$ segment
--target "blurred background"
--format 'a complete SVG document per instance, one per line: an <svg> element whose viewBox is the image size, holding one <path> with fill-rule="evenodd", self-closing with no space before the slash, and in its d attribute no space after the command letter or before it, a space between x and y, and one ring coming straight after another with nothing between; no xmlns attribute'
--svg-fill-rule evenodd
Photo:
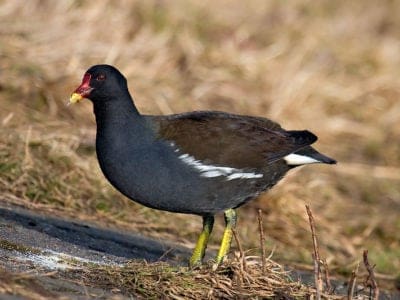
<svg viewBox="0 0 400 300"><path fill-rule="evenodd" d="M267 251L274 251L273 260L296 267L310 268L312 245L305 205L309 203L314 213L322 256L326 258L332 273L347 275L361 259L363 249L368 249L370 261L375 264L378 279L394 279L400 276L400 63L400 2L387 0L326 1L292 1L270 0L233 1L223 0L75 1L2 0L0 8L0 202L17 204L37 211L98 222L105 226L114 226L193 247L201 226L201 218L151 210L125 199L106 182L98 167L94 149L95 124L90 101L66 107L70 93L80 84L84 71L94 64L105 63L116 65L126 76L139 111L150 114L167 114L195 110L223 110L233 113L263 116L278 121L285 129L309 129L320 137L315 147L338 161L336 166L315 165L300 168L292 172L274 189L240 209L238 231L243 247L253 254L258 253L257 209L263 209ZM223 217L217 219L210 248L217 249L223 226Z"/></svg>

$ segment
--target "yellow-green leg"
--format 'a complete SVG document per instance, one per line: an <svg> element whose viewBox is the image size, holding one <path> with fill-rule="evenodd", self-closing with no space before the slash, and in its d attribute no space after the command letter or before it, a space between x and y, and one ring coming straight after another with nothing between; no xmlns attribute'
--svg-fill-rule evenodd
<svg viewBox="0 0 400 300"><path fill-rule="evenodd" d="M233 209L229 209L224 212L225 219L226 225L218 254L216 258L216 263L219 264L222 262L224 258L228 253L230 249L233 233L232 229L234 229L236 225L237 218L237 214L235 210Z"/></svg>
<svg viewBox="0 0 400 300"><path fill-rule="evenodd" d="M189 266L192 267L199 265L201 265L203 257L204 257L206 248L208 243L209 237L212 231L214 222L214 217L210 215L211 216L204 216L203 219L203 228L201 233L198 239L192 255L189 262Z"/></svg>

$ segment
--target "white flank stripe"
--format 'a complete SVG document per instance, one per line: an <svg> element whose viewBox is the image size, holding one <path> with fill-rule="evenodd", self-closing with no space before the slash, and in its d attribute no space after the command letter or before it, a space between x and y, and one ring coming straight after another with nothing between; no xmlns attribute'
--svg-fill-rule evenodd
<svg viewBox="0 0 400 300"><path fill-rule="evenodd" d="M263 174L249 173L233 173L226 178L229 180L231 180L241 178L249 179L252 178L262 178L263 176Z"/></svg>
<svg viewBox="0 0 400 300"><path fill-rule="evenodd" d="M243 170L234 168L226 167L222 167L211 165L202 164L201 162L197 160L193 157L187 154L183 154L178 157L183 161L183 162L193 167L201 172L201 176L210 178L214 177L225 176L227 180L240 179L262 178L264 174L257 174L253 172L244 172Z"/></svg>
<svg viewBox="0 0 400 300"><path fill-rule="evenodd" d="M217 171L213 170L215 171L210 171L202 172L202 175L200 176L207 177L216 177L221 176L221 172L219 171ZM225 174L224 174L225 176L227 175Z"/></svg>
<svg viewBox="0 0 400 300"><path fill-rule="evenodd" d="M306 156L292 153L284 157L284 159L288 165L299 165L316 163L321 162L313 158Z"/></svg>

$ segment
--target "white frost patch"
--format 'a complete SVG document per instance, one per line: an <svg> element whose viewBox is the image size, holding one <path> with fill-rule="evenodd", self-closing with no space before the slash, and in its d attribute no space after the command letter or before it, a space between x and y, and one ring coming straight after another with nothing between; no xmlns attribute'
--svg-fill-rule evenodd
<svg viewBox="0 0 400 300"><path fill-rule="evenodd" d="M284 157L284 159L288 165L299 165L316 163L321 162L313 158L306 156L292 153Z"/></svg>
<svg viewBox="0 0 400 300"><path fill-rule="evenodd" d="M101 261L95 261L71 255L50 250L47 250L42 253L38 254L34 253L23 253L19 254L16 258L23 261L29 261L36 265L39 265L48 269L53 270L80 269L80 267L74 262L91 263L102 265L108 264Z"/></svg>
<svg viewBox="0 0 400 300"><path fill-rule="evenodd" d="M178 157L183 161L183 162L193 167L201 172L201 176L210 178L213 177L226 176L227 180L239 179L246 178L244 179L257 178L262 178L264 174L257 174L253 172L244 172L243 170L229 167L221 167L212 165L208 165L204 164L197 160L193 157L187 154L183 154Z"/></svg>

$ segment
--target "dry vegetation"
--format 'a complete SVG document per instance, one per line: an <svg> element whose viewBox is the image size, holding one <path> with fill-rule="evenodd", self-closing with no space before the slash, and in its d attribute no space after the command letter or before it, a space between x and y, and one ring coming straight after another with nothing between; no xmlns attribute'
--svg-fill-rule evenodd
<svg viewBox="0 0 400 300"><path fill-rule="evenodd" d="M304 203L310 203L316 217L321 253L327 260L332 273L349 275L361 257L363 249L368 249L370 260L376 263L377 280L399 278L400 262L400 21L400 1L343 1L194 1L12 1L0 1L0 200L37 209L115 224L144 234L170 239L192 247L200 227L200 218L150 210L124 199L105 182L97 166L93 148L94 122L89 101L69 108L65 105L72 90L79 84L83 73L91 64L102 63L116 64L126 75L138 107L143 113L164 114L195 110L219 110L270 117L289 129L308 128L320 137L317 148L338 160L338 166L308 166L293 172L273 190L239 210L238 236L246 249L258 248L257 209L263 209L267 250L274 250L274 259L292 265L311 266L312 243ZM218 222L211 244L218 245L223 219Z"/></svg>
<svg viewBox="0 0 400 300"><path fill-rule="evenodd" d="M146 298L150 298L193 299L243 299L252 297L267 298L279 297L283 299L287 297L298 298L315 294L315 290L291 279L281 266L271 261L266 265L266 272L262 274L259 260L254 257L248 257L245 262L247 269L243 271L243 261L238 258L214 271L207 267L197 270L189 270L185 268L175 268L163 263L144 264L140 262L132 262L121 268L117 267L111 268L89 268L83 274L84 282L90 285L95 282L111 289L118 287L118 291ZM342 298L326 294L325 298L337 299Z"/></svg>

